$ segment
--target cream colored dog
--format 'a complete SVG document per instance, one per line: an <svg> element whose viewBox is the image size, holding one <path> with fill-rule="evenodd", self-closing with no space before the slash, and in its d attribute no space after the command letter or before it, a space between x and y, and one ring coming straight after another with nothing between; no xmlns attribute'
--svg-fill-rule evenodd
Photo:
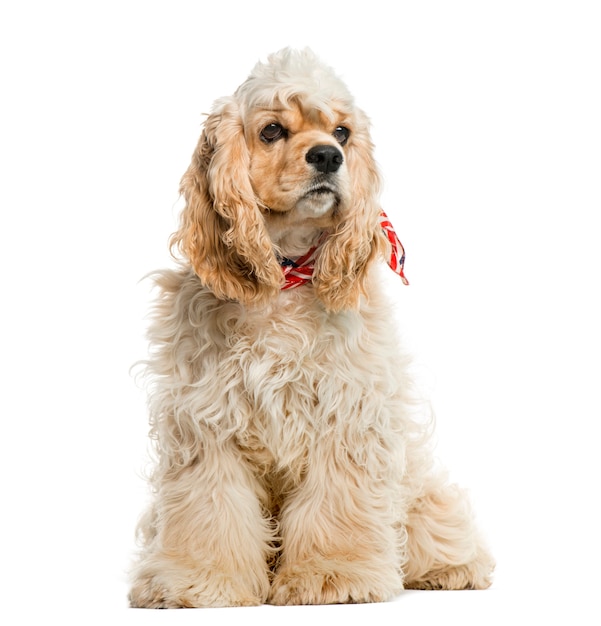
<svg viewBox="0 0 601 626"><path fill-rule="evenodd" d="M233 96L218 101L209 117L181 186L186 205L172 243L186 259L178 270L159 273L155 279L160 291L150 332L152 350L148 365L152 432L157 458L152 478L153 504L140 523L141 554L134 572L130 599L132 607L181 607L369 602L388 600L405 588L456 589L489 587L493 564L477 533L465 495L435 469L428 443L429 424L415 415L406 361L396 342L394 320L379 287L377 260L397 255L395 270L402 276L402 249L378 204L379 178L373 158L368 122L341 81L309 51L283 50L257 66Z"/></svg>

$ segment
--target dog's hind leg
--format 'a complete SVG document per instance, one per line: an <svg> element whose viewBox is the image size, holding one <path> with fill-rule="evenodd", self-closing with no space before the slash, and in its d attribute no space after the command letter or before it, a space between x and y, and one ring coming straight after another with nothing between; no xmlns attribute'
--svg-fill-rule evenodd
<svg viewBox="0 0 601 626"><path fill-rule="evenodd" d="M432 478L432 482L426 489L423 494L416 498L410 507L406 526L407 534L407 561L404 567L404 587L411 589L483 589L490 586L494 562L476 529L470 505L465 493L453 485L449 485L442 479L437 483Z"/></svg>

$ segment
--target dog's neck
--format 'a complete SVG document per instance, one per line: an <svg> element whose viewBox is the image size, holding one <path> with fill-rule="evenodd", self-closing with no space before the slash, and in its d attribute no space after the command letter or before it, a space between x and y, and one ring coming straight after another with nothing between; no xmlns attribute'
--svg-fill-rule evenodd
<svg viewBox="0 0 601 626"><path fill-rule="evenodd" d="M279 256L290 259L295 259L307 253L307 251L316 246L327 230L315 224L302 224L300 225L286 226L268 225L268 230L275 248Z"/></svg>
<svg viewBox="0 0 601 626"><path fill-rule="evenodd" d="M296 287L311 281L312 276L319 250L328 236L328 231L305 225L305 228L298 227L294 229L281 230L279 239L274 242L286 281L283 289ZM404 266L405 254L404 249L387 215L381 210L379 217L380 226L390 245L389 254L386 260L390 268L399 275L405 285L409 284L404 274Z"/></svg>

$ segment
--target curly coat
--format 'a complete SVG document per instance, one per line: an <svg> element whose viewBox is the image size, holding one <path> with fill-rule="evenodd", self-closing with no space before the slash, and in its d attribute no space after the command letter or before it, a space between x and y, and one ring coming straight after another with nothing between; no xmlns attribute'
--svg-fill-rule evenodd
<svg viewBox="0 0 601 626"><path fill-rule="evenodd" d="M391 599L404 588L445 589L486 588L494 565L476 530L467 499L434 464L429 442L431 426L412 397L408 358L400 349L391 312L380 287L378 261L389 249L378 223L379 174L374 162L368 122L341 81L309 51L285 50L260 63L232 97L220 99L209 116L180 188L186 202L172 245L184 259L178 268L155 275L160 292L149 333L152 354L147 364L152 432L157 458L152 476L153 500L139 527L141 550L133 575L130 602L135 607L181 607L368 602ZM297 258L326 233L310 284L284 291L281 258ZM326 155L340 154L335 164L316 165L306 156L315 145Z"/></svg>

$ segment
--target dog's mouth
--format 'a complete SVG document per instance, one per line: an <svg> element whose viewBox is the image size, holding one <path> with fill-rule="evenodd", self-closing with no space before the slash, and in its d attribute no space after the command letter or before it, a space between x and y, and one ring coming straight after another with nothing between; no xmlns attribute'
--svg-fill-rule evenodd
<svg viewBox="0 0 601 626"><path fill-rule="evenodd" d="M302 215L315 218L322 217L333 212L340 203L340 196L336 188L328 184L321 183L317 183L308 188L297 203L296 210Z"/></svg>
<svg viewBox="0 0 601 626"><path fill-rule="evenodd" d="M326 204L331 205L332 201L337 204L340 200L340 198L337 189L333 186L326 184L320 183L310 187L304 194L302 199L306 199L316 203L322 201Z"/></svg>
<svg viewBox="0 0 601 626"><path fill-rule="evenodd" d="M328 183L318 182L309 187L310 188L306 191L306 195L313 194L319 195L324 194L331 193L336 195L337 193L336 187Z"/></svg>

